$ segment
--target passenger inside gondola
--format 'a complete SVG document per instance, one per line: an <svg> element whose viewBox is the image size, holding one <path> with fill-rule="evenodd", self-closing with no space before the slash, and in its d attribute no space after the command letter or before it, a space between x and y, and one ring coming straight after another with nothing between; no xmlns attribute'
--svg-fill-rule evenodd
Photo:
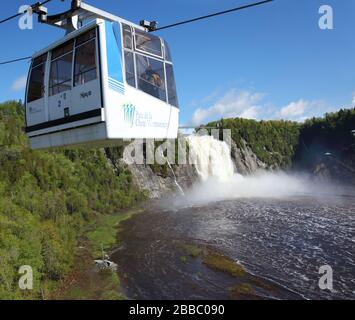
<svg viewBox="0 0 355 320"><path fill-rule="evenodd" d="M155 97L164 101L166 98L165 88L164 71L164 66L162 62L152 59L138 55L137 54L138 65L137 63L138 69L138 85L139 89Z"/></svg>
<svg viewBox="0 0 355 320"><path fill-rule="evenodd" d="M140 85L139 85L142 90L158 98L159 98L159 94L158 90L163 84L159 74L155 71L154 71L150 65L149 65L145 71L140 77Z"/></svg>

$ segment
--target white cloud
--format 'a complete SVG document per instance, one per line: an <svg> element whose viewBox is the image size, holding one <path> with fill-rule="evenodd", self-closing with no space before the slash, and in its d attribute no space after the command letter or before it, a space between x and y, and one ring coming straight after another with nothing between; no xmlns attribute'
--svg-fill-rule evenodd
<svg viewBox="0 0 355 320"><path fill-rule="evenodd" d="M258 108L258 107L253 106L243 111L243 113L238 117L242 118L251 119L256 119L259 113Z"/></svg>
<svg viewBox="0 0 355 320"><path fill-rule="evenodd" d="M14 81L11 87L12 90L15 91L21 91L25 89L26 88L27 80L27 75L24 75Z"/></svg>
<svg viewBox="0 0 355 320"><path fill-rule="evenodd" d="M321 100L315 101L311 101L300 99L300 100L292 102L285 106L279 109L274 116L274 118L287 120L291 120L301 122L305 120L314 116L323 116L327 112L333 111L339 109L336 107L331 107L325 102Z"/></svg>
<svg viewBox="0 0 355 320"><path fill-rule="evenodd" d="M246 91L237 91L236 89L232 89L223 96L218 99L213 105L207 108L200 108L196 109L192 117L191 122L192 125L199 125L206 122L223 118L233 118L237 117L252 118L256 118L258 114L258 109L260 108L259 103L262 99L263 95L259 93L254 93Z"/></svg>
<svg viewBox="0 0 355 320"><path fill-rule="evenodd" d="M288 105L280 109L279 114L280 116L288 119L297 118L304 116L306 109L309 107L310 103L301 99L300 101L294 102L289 103Z"/></svg>
<svg viewBox="0 0 355 320"><path fill-rule="evenodd" d="M355 90L353 93L353 97L352 102L353 107L355 107Z"/></svg>
<svg viewBox="0 0 355 320"><path fill-rule="evenodd" d="M322 100L308 100L302 98L298 100L292 101L283 106L277 106L269 102L264 99L265 95L257 92L249 91L242 91L235 89L231 89L223 95L218 97L215 92L206 98L200 101L200 104L207 104L206 101L213 100L211 97L215 96L215 102L211 103L209 107L200 107L195 110L188 125L197 126L214 120L218 120L222 118L242 118L263 120L276 119L281 119L301 122L314 116L322 116L327 112L338 110L338 106L331 106L326 102ZM355 91L353 97L353 103L355 107Z"/></svg>

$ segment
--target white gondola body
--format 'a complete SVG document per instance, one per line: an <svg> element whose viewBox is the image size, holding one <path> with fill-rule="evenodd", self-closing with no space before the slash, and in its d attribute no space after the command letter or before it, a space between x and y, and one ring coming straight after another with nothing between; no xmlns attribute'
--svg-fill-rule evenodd
<svg viewBox="0 0 355 320"><path fill-rule="evenodd" d="M168 139L177 137L179 113L171 61L166 61L168 48L166 42L159 38L161 43L161 57L157 57L149 53L138 50L136 41L137 33L143 34L144 29L123 20L115 22L97 19L85 26L69 34L61 40L34 55L28 81L26 93L26 131L33 149L86 146L90 147L116 145L128 139ZM141 89L139 69L138 61L159 66L161 88L152 95ZM80 74L81 65L77 60L82 52L84 60L90 60L85 45L92 48L95 43L95 68ZM133 43L128 51L123 43L124 33L123 28L130 28ZM126 55L131 57L133 77L128 80ZM68 42L73 46L73 50L62 57L60 53ZM90 40L89 34L96 37ZM55 58L59 55L59 63ZM86 43L85 36L89 39Z"/></svg>

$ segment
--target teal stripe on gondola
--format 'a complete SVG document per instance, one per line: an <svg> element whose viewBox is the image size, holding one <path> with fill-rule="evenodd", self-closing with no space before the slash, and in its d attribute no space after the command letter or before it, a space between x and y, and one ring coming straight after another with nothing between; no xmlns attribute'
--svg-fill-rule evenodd
<svg viewBox="0 0 355 320"><path fill-rule="evenodd" d="M109 82L123 84L123 78L122 63L123 61L122 56L121 35L120 23L105 22L106 30L106 36L107 58L108 70Z"/></svg>

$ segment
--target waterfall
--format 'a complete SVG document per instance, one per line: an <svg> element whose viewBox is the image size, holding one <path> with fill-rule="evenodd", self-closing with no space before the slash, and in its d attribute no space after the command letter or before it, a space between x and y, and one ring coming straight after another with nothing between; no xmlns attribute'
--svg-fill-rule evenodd
<svg viewBox="0 0 355 320"><path fill-rule="evenodd" d="M252 175L245 177L234 171L234 164L231 156L231 152L226 142L220 141L211 136L204 136L192 135L187 137L189 156L189 164L194 164L201 181L188 190L185 197L178 199L174 204L177 206L181 206L210 203L209 202L235 199L242 198L282 198L301 195L314 194L314 190L321 190L323 187L311 182L301 175L286 173L282 171L274 172L260 171L256 172ZM333 190L331 186L329 190Z"/></svg>
<svg viewBox="0 0 355 320"><path fill-rule="evenodd" d="M204 136L192 135L187 137L189 156L189 163L194 164L201 181L193 186L187 193L185 197L177 200L174 204L177 206L204 204L212 202L242 198L280 198L310 193L311 189L310 184L300 176L288 174L282 171L274 172L259 171L250 176L245 177L235 172L230 150L226 142L217 140L212 136Z"/></svg>
<svg viewBox="0 0 355 320"><path fill-rule="evenodd" d="M217 179L223 183L232 179L234 175L234 167L229 148L226 142L217 140L212 136L202 136L192 135L187 138L189 149L189 155L190 163L195 164L197 172L202 180L205 181L212 177Z"/></svg>
<svg viewBox="0 0 355 320"><path fill-rule="evenodd" d="M185 194L184 192L183 189L178 182L174 171L168 159L166 159L167 161L167 163L173 175L174 181L180 192L184 197Z"/></svg>
<svg viewBox="0 0 355 320"><path fill-rule="evenodd" d="M276 172L258 171L251 175L247 176L243 176L234 171L234 165L229 147L226 142L219 141L212 136L204 136L193 135L186 137L188 146L189 164L194 164L201 181L195 184L186 192L184 197L177 197L174 201L174 206L179 207L183 207L195 205L204 205L211 202L245 198L276 198L281 199L296 196L314 194L314 190L322 190L324 187L310 181L301 175L288 173L281 171ZM333 189L330 185L329 190Z"/></svg>

